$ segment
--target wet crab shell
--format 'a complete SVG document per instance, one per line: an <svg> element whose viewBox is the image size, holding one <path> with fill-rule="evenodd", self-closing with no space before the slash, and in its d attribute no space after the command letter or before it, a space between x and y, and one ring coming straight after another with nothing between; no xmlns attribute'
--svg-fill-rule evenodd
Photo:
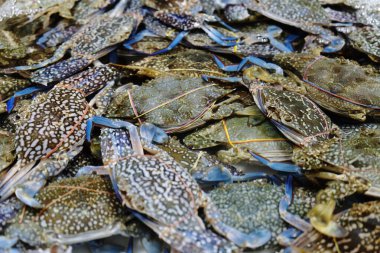
<svg viewBox="0 0 380 253"><path fill-rule="evenodd" d="M305 87L307 92L307 96L324 108L345 117L352 118L361 121L365 121L368 116L377 118L380 114L379 76L374 70L364 68L351 61L335 58L329 58L321 56L318 57L311 54L281 54L275 56L274 60L282 66L292 72L303 81Z"/></svg>

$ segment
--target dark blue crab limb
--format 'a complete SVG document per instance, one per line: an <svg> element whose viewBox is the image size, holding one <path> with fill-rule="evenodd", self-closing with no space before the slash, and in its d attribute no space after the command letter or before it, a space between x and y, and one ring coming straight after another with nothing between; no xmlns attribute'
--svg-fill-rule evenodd
<svg viewBox="0 0 380 253"><path fill-rule="evenodd" d="M276 35L281 34L282 30L282 29L277 26L271 25L267 27L268 37L271 45L272 45L283 52L290 53L288 52L292 52L284 43L280 41L275 38Z"/></svg>
<svg viewBox="0 0 380 253"><path fill-rule="evenodd" d="M335 36L321 35L322 38L329 41L330 42L329 45L324 48L322 52L327 53L332 53L340 51L344 46L345 44L345 40L342 38L338 36Z"/></svg>
<svg viewBox="0 0 380 253"><path fill-rule="evenodd" d="M246 57L237 65L224 65L222 61L216 56L214 54L214 59L218 67L223 70L227 72L236 72L242 70L244 66L248 63L251 63L259 66L266 69L270 69L275 70L276 74L283 75L283 69L279 66L275 64L271 63L269 63L257 57L251 56Z"/></svg>
<svg viewBox="0 0 380 253"><path fill-rule="evenodd" d="M193 176L198 183L208 185L216 185L220 183L228 183L239 182L250 181L258 179L266 178L279 185L281 185L281 181L276 177L260 172L250 172L240 176L235 176L231 174L229 170L221 166L215 166L208 170L206 175L199 173L194 173Z"/></svg>
<svg viewBox="0 0 380 253"><path fill-rule="evenodd" d="M156 55L165 53L171 50L177 46L189 32L190 31L181 31L181 33L180 31L171 43L170 43L168 47L162 49L155 52L149 55Z"/></svg>
<svg viewBox="0 0 380 253"><path fill-rule="evenodd" d="M34 197L45 184L47 180L32 180L25 183L18 187L15 191L15 193L18 199L28 206L35 208L41 208L43 207L40 202L35 199Z"/></svg>
<svg viewBox="0 0 380 253"><path fill-rule="evenodd" d="M227 37L225 36L215 29L209 26L206 26L202 27L202 30L206 32L206 33L213 41L222 46L229 47L235 46L237 44L238 38L232 37Z"/></svg>
<svg viewBox="0 0 380 253"><path fill-rule="evenodd" d="M130 50L134 50L135 49L131 46L134 44L140 41L145 37L157 37L157 35L146 29L145 29L140 32L136 34L129 39L127 40L123 43L123 47Z"/></svg>
<svg viewBox="0 0 380 253"><path fill-rule="evenodd" d="M162 144L163 143L167 142L169 138L168 136L164 130L152 124L148 123L145 123L141 125L140 129L140 133L141 137L146 139L149 142L153 142Z"/></svg>
<svg viewBox="0 0 380 253"><path fill-rule="evenodd" d="M6 102L7 108L7 112L10 113L13 109L15 107L17 98L34 93L34 92L44 90L46 89L46 87L42 87L32 86L34 87L29 87L20 91L15 92L13 96Z"/></svg>
<svg viewBox="0 0 380 253"><path fill-rule="evenodd" d="M134 242L134 238L132 237L130 238L129 239L127 249L127 253L133 253Z"/></svg>
<svg viewBox="0 0 380 253"><path fill-rule="evenodd" d="M223 26L227 29L233 32L238 32L239 30L232 27L226 23L221 19L219 17L215 17L217 22Z"/></svg>
<svg viewBox="0 0 380 253"><path fill-rule="evenodd" d="M285 186L285 195L281 200L279 206L279 212L282 219L299 230L304 232L307 231L311 230L312 228L311 224L310 224L298 216L290 213L287 210L292 202L293 196L293 186L292 184L293 178L292 176L288 176Z"/></svg>
<svg viewBox="0 0 380 253"><path fill-rule="evenodd" d="M260 155L251 151L248 151L253 157L263 164L267 166L276 171L292 173L300 173L301 169L299 166L289 163L275 162L271 162L267 159Z"/></svg>
<svg viewBox="0 0 380 253"><path fill-rule="evenodd" d="M236 71L238 71L242 70L244 66L248 63L251 63L259 66L265 69L267 69L274 70L276 74L283 75L283 69L279 66L275 64L271 63L269 63L257 57L253 56L249 56L244 58L243 59L238 66Z"/></svg>
<svg viewBox="0 0 380 253"><path fill-rule="evenodd" d="M293 42L299 38L299 36L294 34L291 34L287 36L286 37L284 41L284 45L292 52L294 52L294 49L292 43Z"/></svg>

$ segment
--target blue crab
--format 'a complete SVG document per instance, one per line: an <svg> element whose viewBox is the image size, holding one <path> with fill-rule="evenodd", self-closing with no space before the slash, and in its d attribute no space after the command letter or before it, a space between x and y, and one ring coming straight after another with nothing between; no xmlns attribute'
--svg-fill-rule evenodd
<svg viewBox="0 0 380 253"><path fill-rule="evenodd" d="M274 61L290 72L291 76L301 80L299 83L305 88L307 96L322 107L339 115L361 121L365 121L368 117L379 118L380 106L380 96L378 91L379 81L379 76L373 68L369 68L363 67L352 61L340 58L329 58L312 54L302 54L295 53L291 54L279 54L274 56Z"/></svg>
<svg viewBox="0 0 380 253"><path fill-rule="evenodd" d="M185 169L164 151L155 146L152 141L162 143L167 139L167 135L160 129L150 124L146 124L140 127L141 138L135 139L130 138L126 131L107 129L102 130L102 154L104 166L100 167L84 167L80 174L96 171L103 174L109 174L116 190L124 205L131 209L133 214L156 232L166 242L175 250L190 252L229 252L237 250L237 246L255 248L267 243L270 234L265 230L257 230L246 234L229 227L219 220L218 210L214 207L207 194L203 192L187 170ZM198 209L205 208L206 219L217 232L225 236L228 240L208 230L198 214ZM130 142L135 142L138 149L132 149ZM129 132L138 130L131 126Z"/></svg>
<svg viewBox="0 0 380 253"><path fill-rule="evenodd" d="M302 168L304 174L310 177L331 180L327 183L327 187L319 192L317 196L317 204L313 209L309 215L312 225L320 232L326 235L336 237L345 235L347 233L332 218L332 213L335 201L340 200L355 193L363 193L370 196L380 197L380 176L379 172L380 156L379 139L380 133L378 125L364 127L356 126L350 131L342 131L342 137L323 141L310 147L299 148L294 150L292 160ZM331 211L319 212L324 209Z"/></svg>
<svg viewBox="0 0 380 253"><path fill-rule="evenodd" d="M256 104L263 114L270 119L273 124L291 141L297 145L306 146L321 140L329 139L333 135L337 134L337 127L333 124L331 120L314 102L303 95L295 91L287 90L283 90L285 86L279 83L279 86L266 83L269 73L262 68L255 65L244 70L242 78L214 78L229 81L240 82L249 89L254 99ZM263 66L277 69L278 66L261 60ZM224 65L217 58L220 65ZM211 77L204 76L205 80ZM228 68L229 66L224 67Z"/></svg>
<svg viewBox="0 0 380 253"><path fill-rule="evenodd" d="M355 203L351 208L336 215L336 218L348 232L347 237L336 239L330 238L314 230L302 235L293 242L292 247L292 252L313 252L317 253L332 252L380 252L380 241L379 243L380 234L379 228L380 222L380 201L371 201L373 202L359 203Z"/></svg>
<svg viewBox="0 0 380 253"><path fill-rule="evenodd" d="M271 230L272 237L270 241L259 249L269 249L273 251L280 251L280 245L293 239L289 235L290 232L296 230L291 226L293 222L297 226L297 219L305 218L308 212L314 204L315 200L315 192L300 187L295 189L289 197L292 199L292 204L285 209L280 207L280 203L285 200L286 196L289 192L286 193L283 188L284 184L276 185L266 180L261 179L251 182L230 184L214 189L209 192L210 198L221 213L221 219L227 224L245 233L258 228ZM295 219L287 219L290 217L298 217ZM307 225L305 229L310 229Z"/></svg>
<svg viewBox="0 0 380 253"><path fill-rule="evenodd" d="M4 72L12 72L42 68L32 73L31 80L37 83L45 84L55 81L59 81L76 73L90 64L100 57L108 53L114 48L113 46L121 42L129 37L134 28L138 25L142 18L141 14L137 12L130 12L124 13L124 9L128 2L127 0L122 0L111 11L95 17L91 22L85 25L67 41L57 49L52 57L39 63L28 66L18 66L13 68L1 70ZM69 59L61 61L45 68L44 67L60 60L69 49L71 56Z"/></svg>
<svg viewBox="0 0 380 253"><path fill-rule="evenodd" d="M44 206L43 210L26 207L22 211L21 209L10 225L6 227L3 236L0 236L0 248L6 249L11 247L19 240L20 240L32 246L39 246L59 244L71 244L103 238L118 234L128 236L128 232L125 223L133 218L125 212L118 200L112 188L112 185L109 179L99 176L85 176L81 177L71 178L60 180L50 184L42 189L36 196Z"/></svg>
<svg viewBox="0 0 380 253"><path fill-rule="evenodd" d="M11 133L7 131L0 130L0 171L2 171L11 165L14 161L16 157L15 156L15 145L14 140L15 136Z"/></svg>
<svg viewBox="0 0 380 253"><path fill-rule="evenodd" d="M68 162L81 151L85 135L86 123L92 122L91 116L102 114L112 95L112 87L118 75L116 70L106 65L102 65L89 69L61 82L48 92L40 95L33 99L31 105L22 112L16 126L16 152L18 159L17 164L11 168L1 182L0 195L2 201L14 193L28 205L38 207L39 203L32 197L45 183L47 178L56 175L65 168ZM104 87L107 86L89 103L85 100L87 96ZM35 164L40 161L36 167Z"/></svg>

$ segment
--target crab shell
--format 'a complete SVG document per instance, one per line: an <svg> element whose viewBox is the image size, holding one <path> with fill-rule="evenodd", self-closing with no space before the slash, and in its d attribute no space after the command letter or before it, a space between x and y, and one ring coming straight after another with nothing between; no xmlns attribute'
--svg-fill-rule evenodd
<svg viewBox="0 0 380 253"><path fill-rule="evenodd" d="M376 252L380 252L380 245L379 241L380 235L380 230L378 229L380 225L380 201L372 201L374 202L360 203L355 203L352 208L337 215L338 222L348 231L348 235L346 237L337 239L326 237L314 230L301 235L293 244L293 252L314 252L318 253L327 252Z"/></svg>
<svg viewBox="0 0 380 253"><path fill-rule="evenodd" d="M322 107L339 115L361 121L365 121L368 116L377 118L380 114L379 75L370 69L366 69L351 61L335 58L328 58L321 56L317 56L310 54L295 54L280 54L275 56L274 60L282 66L295 74L301 81L302 79L307 92L307 96Z"/></svg>
<svg viewBox="0 0 380 253"><path fill-rule="evenodd" d="M109 179L99 176L86 176L82 177L64 179L50 184L39 192L36 197L44 206L43 210L26 207L25 211L20 211L18 216L13 223L6 229L5 234L8 237L16 237L30 245L33 245L70 244L88 241L107 237L116 234L123 233L122 230L126 227L122 224L129 219L116 197Z"/></svg>

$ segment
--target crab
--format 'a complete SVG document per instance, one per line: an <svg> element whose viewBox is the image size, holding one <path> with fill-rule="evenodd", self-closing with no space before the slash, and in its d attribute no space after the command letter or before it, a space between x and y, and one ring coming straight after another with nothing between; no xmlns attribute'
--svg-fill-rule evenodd
<svg viewBox="0 0 380 253"><path fill-rule="evenodd" d="M16 78L9 76L5 75L1 75L3 76L0 76L0 101L2 101L12 96L14 92L25 88L29 86L30 86L30 81L20 78Z"/></svg>
<svg viewBox="0 0 380 253"><path fill-rule="evenodd" d="M355 28L355 30L348 35L348 37L353 47L367 54L373 61L378 62L380 61L380 46L379 42L380 34L380 28L378 27L372 27L366 26L368 27L359 27Z"/></svg>
<svg viewBox="0 0 380 253"><path fill-rule="evenodd" d="M85 135L86 123L93 123L91 116L96 115L102 115L112 95L113 86L119 72L105 64L89 69L63 81L56 85L49 92L41 94L34 99L29 107L22 112L16 126L16 152L18 159L17 163L12 167L1 181L0 197L3 201L15 191L17 196L25 203L30 206L39 207L39 203L32 197L44 185L48 177L56 175L64 169L69 161L81 151ZM107 86L89 103L85 100L87 96L104 87ZM14 99L10 99L8 105L11 109ZM35 164L40 161L36 167Z"/></svg>
<svg viewBox="0 0 380 253"><path fill-rule="evenodd" d="M20 201L15 197L12 197L0 203L0 233L3 234L4 230L8 224L12 222L12 219L16 217L19 212L19 210L21 210L23 206L22 202Z"/></svg>
<svg viewBox="0 0 380 253"><path fill-rule="evenodd" d="M330 58L308 54L279 54L274 56L274 61L289 71L296 80L301 80L301 84L306 88L307 96L322 107L339 115L360 121L364 121L369 117L378 117L380 110L380 97L377 91L379 84L379 76L374 69L362 67L355 62L339 58Z"/></svg>
<svg viewBox="0 0 380 253"><path fill-rule="evenodd" d="M186 136L183 140L184 144L194 149L200 149L209 148L222 145L230 148L227 150L221 150L216 153L218 157L222 162L235 164L242 161L253 160L252 156L248 153L248 149L261 154L272 161L285 161L291 158L293 147L265 118L257 107L252 106L252 110L256 111L256 115L233 117L198 130Z"/></svg>
<svg viewBox="0 0 380 253"><path fill-rule="evenodd" d="M122 0L111 11L95 17L91 22L85 25L67 41L57 49L52 57L37 64L26 66L19 66L12 68L2 70L2 72L12 72L26 70L30 70L42 68L32 73L31 81L45 85L54 81L59 81L76 73L89 65L97 59L113 50L115 45L128 38L134 28L138 25L142 18L139 13L131 12L123 13L124 9L127 4L128 0ZM56 62L60 60L70 48L70 58L44 68L43 67Z"/></svg>
<svg viewBox="0 0 380 253"><path fill-rule="evenodd" d="M216 83L207 84L199 77L193 77L165 75L161 77L156 78L141 86L123 86L117 89L105 115L108 117L114 117L132 119L139 119L159 126L170 132L181 132L189 130L206 123L206 121L226 117L241 109L240 105L232 102L236 101L239 97L238 95L228 97L223 101L217 104L216 101L230 94L232 90L219 87ZM187 104L192 104L192 107L188 107Z"/></svg>
<svg viewBox="0 0 380 253"><path fill-rule="evenodd" d="M133 218L131 215L127 215L122 207L119 203L108 178L97 176L84 176L82 177L70 178L61 180L50 184L42 189L36 197L40 200L44 207L43 209L37 209L26 207L18 213L13 222L6 228L3 236L0 236L1 248L9 248L20 240L32 246L38 246L60 244L71 244L103 238L118 234L128 236L126 229L125 223Z"/></svg>
<svg viewBox="0 0 380 253"><path fill-rule="evenodd" d="M379 252L380 250L379 242L380 234L379 228L380 220L380 201L371 201L373 202L360 203L356 203L349 209L338 214L336 218L338 221L348 232L347 237L336 239L330 238L314 230L302 235L293 242L292 246L293 252L314 252L318 253L327 252L351 252L355 251L360 252Z"/></svg>
<svg viewBox="0 0 380 253"><path fill-rule="evenodd" d="M122 200L123 204L129 208L133 214L151 228L167 243L174 249L181 251L201 252L205 251L212 252L229 252L237 250L237 246L254 248L264 245L269 239L269 232L265 230L258 230L245 234L226 225L219 219L218 211L213 205L207 194L203 192L187 170L180 165L164 151L151 143L154 141L160 143L165 142L167 136L164 131L150 124L143 124L140 129L140 138L135 139L129 137L126 131L107 129L102 129L101 139L102 143L102 154L104 166L100 167L85 167L80 174L93 172L109 174L118 194ZM198 214L198 209L204 208L206 219L217 232L225 236L228 240L208 230ZM137 128L132 124L128 129L130 133L137 133Z"/></svg>
<svg viewBox="0 0 380 253"><path fill-rule="evenodd" d="M317 196L317 204L309 214L313 226L320 232L328 236L341 237L346 235L346 231L332 219L332 213L335 201L340 200L355 193L363 193L370 196L380 197L380 157L380 150L379 140L380 136L379 125L371 127L356 127L351 131L342 131L342 137L326 140L312 146L294 149L292 161L302 168L304 174L309 177L326 179L331 181L327 183L327 187L319 192ZM324 209L332 212L319 212Z"/></svg>
<svg viewBox="0 0 380 253"><path fill-rule="evenodd" d="M44 26L47 27L51 15L55 13L59 13L62 17L67 18L71 18L70 10L72 9L76 1L76 0L63 1L61 0L44 0L38 1L16 0L6 0L0 7L0 27L10 27L13 25L17 24L21 26L31 22L40 17L44 15Z"/></svg>
<svg viewBox="0 0 380 253"><path fill-rule="evenodd" d="M0 171L2 171L11 165L15 160L16 159L15 154L15 145L14 140L15 136L11 133L7 131L0 130Z"/></svg>
<svg viewBox="0 0 380 253"><path fill-rule="evenodd" d="M149 56L135 63L123 66L123 69L135 71L137 75L152 78L169 75L176 75L190 77L200 77L204 74L210 74L223 77L227 76L217 66L214 61L212 61L210 53L201 50L191 49L182 49L178 48L175 50L167 54L161 55Z"/></svg>
<svg viewBox="0 0 380 253"><path fill-rule="evenodd" d="M274 251L280 250L280 247L285 241L293 239L288 237L288 233L294 228L289 226L287 219L288 213L300 219L305 218L315 201L315 192L300 187L295 189L292 197L293 201L287 210L279 210L279 204L284 197L284 191L281 186L270 183L266 180L260 179L252 182L228 184L210 191L209 195L211 199L220 212L222 221L228 225L243 232L248 233L254 229L260 228L270 230L273 238L260 249L270 249Z"/></svg>
<svg viewBox="0 0 380 253"><path fill-rule="evenodd" d="M241 83L249 89L254 99L256 104L263 114L270 119L273 124L291 141L297 145L306 146L321 140L327 139L334 135L338 134L337 128L332 122L330 118L312 101L305 96L297 92L289 90L283 90L283 85L271 85L265 82L268 74L263 68L257 66L253 66L243 70L243 78L222 78L212 77L212 78ZM277 65L272 67L272 64L261 60L261 65L271 68L277 68ZM217 57L218 65L224 65ZM204 76L208 81L211 77ZM223 68L228 68L231 66L227 66Z"/></svg>

